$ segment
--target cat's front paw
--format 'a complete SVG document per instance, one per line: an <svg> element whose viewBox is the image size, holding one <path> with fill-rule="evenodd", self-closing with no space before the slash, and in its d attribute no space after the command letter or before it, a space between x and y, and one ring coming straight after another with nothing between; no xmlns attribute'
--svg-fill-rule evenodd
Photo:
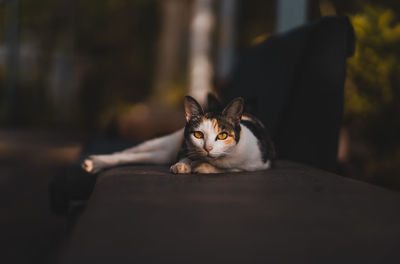
<svg viewBox="0 0 400 264"><path fill-rule="evenodd" d="M105 163L103 162L95 156L90 156L84 160L81 166L87 172L93 174L95 174L99 172L103 169L105 168Z"/></svg>
<svg viewBox="0 0 400 264"><path fill-rule="evenodd" d="M191 173L191 166L189 164L182 162L177 162L177 163L171 166L170 169L171 172L177 174L187 174Z"/></svg>
<svg viewBox="0 0 400 264"><path fill-rule="evenodd" d="M222 171L212 165L208 163L201 163L195 167L193 171L196 173L210 174L215 173L221 173Z"/></svg>

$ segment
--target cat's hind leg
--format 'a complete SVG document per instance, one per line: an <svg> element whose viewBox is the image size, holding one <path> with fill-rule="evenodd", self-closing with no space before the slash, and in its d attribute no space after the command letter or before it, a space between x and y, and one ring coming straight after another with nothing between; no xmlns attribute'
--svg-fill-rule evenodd
<svg viewBox="0 0 400 264"><path fill-rule="evenodd" d="M111 154L107 155L93 155L86 158L82 164L83 169L90 173L96 173L104 169L125 164L143 163L150 164L169 164L175 161L179 150L183 141L183 131L182 129L174 133L158 138L144 142L135 147Z"/></svg>
<svg viewBox="0 0 400 264"><path fill-rule="evenodd" d="M120 165L129 164L138 164L142 163L151 164L167 164L172 162L176 157L172 157L170 152L163 150L155 150L155 151L139 153L116 153L108 155L96 155L90 156L83 162L82 167L88 172L92 173L96 173L102 170Z"/></svg>

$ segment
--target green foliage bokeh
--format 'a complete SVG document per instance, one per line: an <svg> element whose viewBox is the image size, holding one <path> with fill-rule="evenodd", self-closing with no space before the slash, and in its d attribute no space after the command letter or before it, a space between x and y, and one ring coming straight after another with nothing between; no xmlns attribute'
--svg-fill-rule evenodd
<svg viewBox="0 0 400 264"><path fill-rule="evenodd" d="M356 49L355 54L348 62L348 78L345 93L345 124L349 129L352 140L352 149L351 158L353 163L360 164L364 176L375 182L400 188L400 178L398 166L400 162L400 64L400 23L396 13L392 10L373 5L367 5L358 13L351 16L356 36Z"/></svg>

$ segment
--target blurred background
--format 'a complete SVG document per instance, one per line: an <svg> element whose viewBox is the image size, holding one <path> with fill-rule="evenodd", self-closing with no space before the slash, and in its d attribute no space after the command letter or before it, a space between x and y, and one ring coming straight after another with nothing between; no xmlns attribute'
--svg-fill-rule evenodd
<svg viewBox="0 0 400 264"><path fill-rule="evenodd" d="M139 141L175 130L183 125L182 98L189 93L202 102L206 93L216 85L222 85L229 80L232 67L245 50L275 34L319 18L336 14L349 16L354 26L356 37L356 54L348 60L347 77L345 85L345 110L339 149L340 174L400 191L400 62L400 2L395 0L284 0L259 1L229 0L0 0L0 199L1 207L0 224L5 247L0 247L16 263L51 263L66 235L65 219L50 213L48 206L48 183L61 167L76 163L87 141L97 138L121 138L126 140Z"/></svg>

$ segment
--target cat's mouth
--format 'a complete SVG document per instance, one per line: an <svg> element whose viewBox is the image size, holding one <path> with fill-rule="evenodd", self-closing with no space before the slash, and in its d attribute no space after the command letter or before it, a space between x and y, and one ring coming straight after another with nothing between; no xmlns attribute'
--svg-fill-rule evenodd
<svg viewBox="0 0 400 264"><path fill-rule="evenodd" d="M192 158L197 159L213 160L221 158L227 155L223 154L224 153L211 153L204 150L202 150L204 151L198 150L191 153L190 156L192 156Z"/></svg>

